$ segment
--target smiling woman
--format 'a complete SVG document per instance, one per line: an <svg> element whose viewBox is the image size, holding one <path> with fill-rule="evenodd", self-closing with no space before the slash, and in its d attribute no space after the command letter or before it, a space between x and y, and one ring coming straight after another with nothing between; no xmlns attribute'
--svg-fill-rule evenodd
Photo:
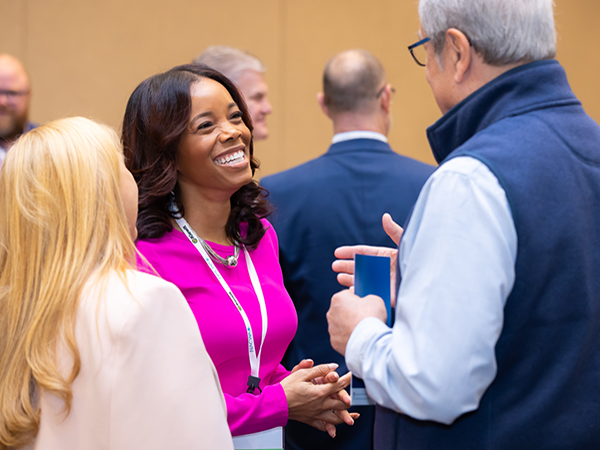
<svg viewBox="0 0 600 450"><path fill-rule="evenodd" d="M216 242L227 243L236 241L253 247L259 242L265 231L260 219L268 215L269 209L262 190L251 178L259 164L254 155L251 137L252 123L243 99L231 81L219 73L205 66L185 65L147 79L138 86L129 99L124 120L122 137L127 164L132 171L139 187L139 205L138 230L140 239L158 238L171 231L174 224L169 205L174 201L181 214L187 217L198 215L197 211L205 209L196 205L196 201L209 200L218 193L220 205L230 212ZM211 182L229 177L208 170L217 168L215 158L227 157L227 149L235 147L243 150L249 167L241 171L242 179L235 189ZM244 222L247 228L243 237L239 225ZM203 185L196 188L194 179ZM203 234L209 240L216 237ZM220 105L214 93L224 105ZM202 100L211 100L210 105ZM238 132L239 136L230 135Z"/></svg>
<svg viewBox="0 0 600 450"><path fill-rule="evenodd" d="M191 120L183 135L179 146L177 166L179 171L178 182L183 204L203 200L190 198L199 195L203 197L216 195L222 203L228 203L232 195L242 187L252 182L253 173L249 160L249 146L251 139L251 132L244 122L241 110L233 100L231 95L223 85L209 78L205 78L191 85ZM214 236L219 242L227 244L228 240L226 236Z"/></svg>
<svg viewBox="0 0 600 450"><path fill-rule="evenodd" d="M208 351L217 369L227 403L228 421L232 434L236 436L266 431L273 440L259 448L282 448L282 427L290 419L302 421L335 435L335 425L344 422L352 424L355 417L347 412L349 397L343 389L349 384L349 376L339 377L330 365L314 366L311 360L303 361L290 373L279 363L295 333L297 322L294 306L284 286L278 259L277 236L265 217L270 213L264 190L252 179L259 162L253 157L252 124L246 105L234 84L220 73L202 65L184 65L145 80L133 93L128 103L123 126L123 141L126 161L138 184L140 192L137 247L152 266L143 270L154 271L181 288L196 318Z"/></svg>

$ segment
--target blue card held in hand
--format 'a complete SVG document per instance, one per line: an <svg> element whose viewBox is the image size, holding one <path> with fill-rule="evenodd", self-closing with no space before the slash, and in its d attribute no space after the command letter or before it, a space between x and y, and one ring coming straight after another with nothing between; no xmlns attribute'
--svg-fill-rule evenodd
<svg viewBox="0 0 600 450"><path fill-rule="evenodd" d="M384 256L373 256L356 254L354 260L355 260L354 281L355 294L361 297L368 295L376 295L382 298L386 306L387 314L387 325L391 327L391 319L392 315L391 311L390 280L390 257Z"/></svg>
<svg viewBox="0 0 600 450"><path fill-rule="evenodd" d="M354 276L354 282L355 294L361 297L368 295L376 295L382 298L386 306L387 314L387 325L391 326L392 313L391 308L390 285L390 258L385 256L372 256L356 254L354 259L355 263ZM375 403L367 394L363 380L353 376L352 379L350 393L353 406L375 405Z"/></svg>

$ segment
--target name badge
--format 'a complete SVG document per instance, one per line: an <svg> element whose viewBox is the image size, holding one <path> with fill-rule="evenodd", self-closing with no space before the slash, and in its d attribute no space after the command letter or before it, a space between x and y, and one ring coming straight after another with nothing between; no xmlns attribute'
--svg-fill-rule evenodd
<svg viewBox="0 0 600 450"><path fill-rule="evenodd" d="M233 438L234 448L238 450L283 450L283 431L282 427L275 428L256 433L239 436Z"/></svg>
<svg viewBox="0 0 600 450"><path fill-rule="evenodd" d="M376 405L375 401L370 398L367 393L363 380L359 378L352 375L350 387L350 393L352 406L359 406Z"/></svg>

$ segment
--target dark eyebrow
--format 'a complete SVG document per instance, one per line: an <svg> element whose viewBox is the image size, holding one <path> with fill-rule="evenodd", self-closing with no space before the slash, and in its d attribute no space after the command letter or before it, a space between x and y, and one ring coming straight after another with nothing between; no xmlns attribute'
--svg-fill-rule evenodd
<svg viewBox="0 0 600 450"><path fill-rule="evenodd" d="M209 116L213 114L212 111L208 111L201 113L192 118L192 119L190 122L190 124L192 124L198 120L204 117ZM228 105L228 109L239 106L234 102L233 102Z"/></svg>

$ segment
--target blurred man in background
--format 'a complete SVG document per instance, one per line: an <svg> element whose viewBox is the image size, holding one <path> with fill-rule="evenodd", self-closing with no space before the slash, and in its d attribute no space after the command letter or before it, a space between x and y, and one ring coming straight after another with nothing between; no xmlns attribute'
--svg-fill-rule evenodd
<svg viewBox="0 0 600 450"><path fill-rule="evenodd" d="M12 146L19 136L25 133L36 126L28 121L31 92L29 77L23 65L18 59L11 55L7 54L0 54L0 165L3 162L7 152Z"/></svg>
<svg viewBox="0 0 600 450"><path fill-rule="evenodd" d="M257 58L241 50L225 46L210 46L192 62L205 64L222 73L236 83L246 101L254 125L253 136L254 141L265 140L269 134L266 118L273 110L267 96L268 88L264 78L265 67Z"/></svg>
<svg viewBox="0 0 600 450"><path fill-rule="evenodd" d="M364 50L349 50L334 56L326 65L323 76L323 91L316 96L324 114L332 121L334 134L329 150L322 156L295 168L262 179L261 184L270 191L269 199L276 208L270 219L279 237L280 258L285 284L296 306L299 321L297 333L283 362L289 368L293 361L311 358L317 363L335 362L340 365L340 373L346 372L345 360L330 346L326 317L331 296L341 288L331 268L337 246L352 244L388 245L393 243L381 229L382 215L387 212L402 223L407 217L433 167L395 153L386 142L391 123L390 107L394 90L387 81L384 69L377 58ZM306 449L350 449L363 450L372 448L373 406L362 406L351 409L362 414L352 428L338 427L337 435L333 442L327 435L302 424L289 424L286 428L286 446L287 450Z"/></svg>

